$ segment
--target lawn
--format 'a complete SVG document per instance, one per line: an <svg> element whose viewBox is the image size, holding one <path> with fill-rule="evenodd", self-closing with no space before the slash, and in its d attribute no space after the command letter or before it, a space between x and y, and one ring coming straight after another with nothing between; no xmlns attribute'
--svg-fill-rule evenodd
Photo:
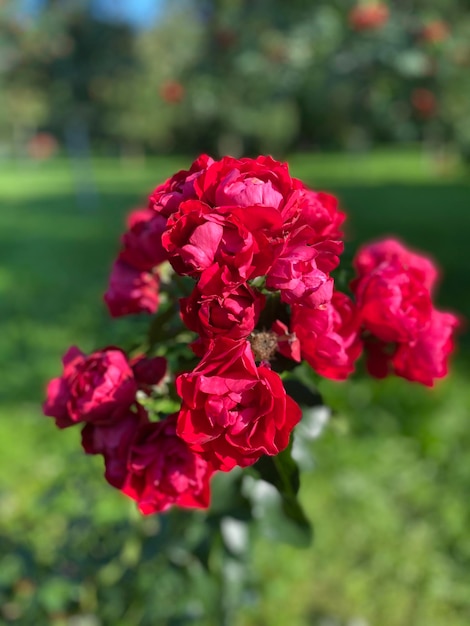
<svg viewBox="0 0 470 626"><path fill-rule="evenodd" d="M99 458L85 458L78 449L78 432L58 432L40 410L45 381L60 372L60 355L74 342L86 351L129 338L135 320L109 321L101 299L127 211L145 201L146 192L189 160L177 157L134 162L98 158L88 166L71 167L67 160L0 165L0 317L4 329L0 336L0 459L0 602L4 607L0 622L44 626L125 626L186 623L171 618L172 604L182 599L176 580L152 552L158 528L153 520L140 520L129 503L102 482ZM251 556L252 593L235 619L236 625L347 626L467 626L470 620L470 600L467 582L470 574L469 431L468 425L470 345L468 334L462 333L451 377L430 391L399 380L365 381L359 377L341 385L323 380L321 390L335 411L328 428L312 448L312 469L304 473L301 497L317 530L313 547L303 551L259 537ZM366 156L294 155L290 160L293 173L317 187L335 192L348 214L346 259L351 257L359 242L393 232L412 246L430 251L444 272L437 299L441 306L470 315L468 236L470 229L470 182L461 172L449 170L440 175L427 157L412 151L374 153Z"/></svg>

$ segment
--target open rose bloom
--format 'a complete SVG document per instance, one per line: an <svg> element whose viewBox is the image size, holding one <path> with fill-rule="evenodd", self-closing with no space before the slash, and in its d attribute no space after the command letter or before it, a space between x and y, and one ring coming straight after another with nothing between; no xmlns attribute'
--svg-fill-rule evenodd
<svg viewBox="0 0 470 626"><path fill-rule="evenodd" d="M288 165L266 156L239 159L225 157L217 161L203 154L188 169L178 172L152 192L146 207L132 211L109 280L105 301L112 318L139 313L149 315L149 336L131 355L114 346L87 355L72 347L63 358L63 374L48 384L44 413L54 418L59 429L81 424L84 452L103 455L106 480L135 501L143 514L166 511L170 506L207 508L210 501L210 480L214 472L253 465L265 455L275 457L288 447L293 431L303 415L297 401L286 392L281 374L305 362L317 375L342 381L354 372L357 361L364 352L369 373L379 378L392 374L429 386L446 374L458 320L454 314L435 309L433 299L438 273L433 261L390 238L361 247L354 260L355 276L348 295L340 290L333 277L343 252L342 225L345 218L334 195L310 189L289 173ZM162 409L164 399L174 405L174 410ZM174 368L170 372L165 355Z"/></svg>

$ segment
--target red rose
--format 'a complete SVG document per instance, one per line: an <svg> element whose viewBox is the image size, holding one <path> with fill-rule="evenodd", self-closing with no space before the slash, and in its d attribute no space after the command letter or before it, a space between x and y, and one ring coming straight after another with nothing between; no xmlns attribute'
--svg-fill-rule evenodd
<svg viewBox="0 0 470 626"><path fill-rule="evenodd" d="M328 378L341 380L347 378L354 370L355 362L362 352L362 343L359 336L360 324L361 320L355 304L344 294L340 292L335 292L330 303L319 309L297 306L292 307L292 315L291 328L300 342L302 355L312 368L319 374Z"/></svg>
<svg viewBox="0 0 470 626"><path fill-rule="evenodd" d="M151 392L152 387L159 385L162 381L167 371L167 360L163 357L154 357L148 358L142 355L140 355L131 359L130 363L138 387L147 393Z"/></svg>
<svg viewBox="0 0 470 626"><path fill-rule="evenodd" d="M207 205L197 201L187 201L181 204L179 211L173 214L168 221L168 227L162 238L163 245L168 252L173 267L178 274L200 277L199 289L206 294L223 293L230 291L250 278L263 274L272 255L267 245L261 250L257 239L227 207L216 212Z"/></svg>
<svg viewBox="0 0 470 626"><path fill-rule="evenodd" d="M145 515L164 511L173 505L192 508L208 508L210 499L210 479L213 473L212 467L199 455L191 450L185 442L176 435L176 415L172 415L160 422L147 424L140 428L131 448L128 463L128 474L121 491L137 502L139 510Z"/></svg>
<svg viewBox="0 0 470 626"><path fill-rule="evenodd" d="M344 244L342 241L326 239L314 244L313 246L316 251L317 255L315 259L318 268L322 270L323 272L328 273L334 270L338 266L340 261L339 257L342 253L344 249Z"/></svg>
<svg viewBox="0 0 470 626"><path fill-rule="evenodd" d="M369 374L375 378L382 379L393 373L391 363L392 358L396 352L399 344L395 343L389 343L382 341L371 335L366 335L364 338L364 349L366 360L366 367Z"/></svg>
<svg viewBox="0 0 470 626"><path fill-rule="evenodd" d="M91 422L99 424L106 424L124 415L134 401L137 387L132 370L123 351L117 348L106 348L87 356L75 347L71 347L63 357L64 371L62 377L51 380L47 389L47 398L43 406L44 414L55 418L58 428L64 428L79 422Z"/></svg>
<svg viewBox="0 0 470 626"><path fill-rule="evenodd" d="M228 471L237 465L244 466L251 465L264 454L276 455L287 446L291 431L301 418L300 408L286 393L280 377L265 366L256 367L249 342L238 342L222 338L214 341L211 348L193 372L181 375L176 380L177 391L183 401L178 419L177 432L195 451L200 452L217 469Z"/></svg>
<svg viewBox="0 0 470 626"><path fill-rule="evenodd" d="M117 317L144 312L152 314L157 311L159 303L159 276L154 272L147 272L136 269L127 264L119 260L114 263L109 282L109 286L104 298L110 314L113 317Z"/></svg>
<svg viewBox="0 0 470 626"><path fill-rule="evenodd" d="M458 319L453 314L434 310L428 327L420 333L415 342L400 344L392 358L393 367L396 374L409 380L416 381L428 386L432 386L435 378L442 378L447 374L448 358L453 349L453 340L452 336L458 324Z"/></svg>
<svg viewBox="0 0 470 626"><path fill-rule="evenodd" d="M160 214L148 209L141 209L132 212L128 219L129 230L124 235L122 239L123 247L119 255L119 260L132 267L142 271L149 271L167 259L167 253L164 249L161 242L162 234L166 228L167 218Z"/></svg>
<svg viewBox="0 0 470 626"><path fill-rule="evenodd" d="M303 241L312 245L325 240L338 240L342 238L343 234L339 228L345 219L346 215L338 209L338 200L332 195L322 192L317 192L303 187L293 192L282 212L285 222L291 225L290 230L295 226L296 229L303 228L305 232L303 236Z"/></svg>
<svg viewBox="0 0 470 626"><path fill-rule="evenodd" d="M181 170L155 189L149 198L149 208L167 217L177 210L181 202L190 199L194 199L197 197L194 187L195 182L208 166L214 163L213 159L206 154L202 154L193 162L189 170Z"/></svg>
<svg viewBox="0 0 470 626"><path fill-rule="evenodd" d="M446 374L448 357L453 347L452 335L459 321L453 314L437 312L433 307L430 295L439 275L436 266L429 258L411 251L393 238L365 246L360 250L354 261L359 277L352 284L365 327L373 336L364 336L368 373L380 379L392 372L399 376L431 386L435 378L440 378Z"/></svg>
<svg viewBox="0 0 470 626"><path fill-rule="evenodd" d="M91 423L87 423L82 430L82 447L87 454L102 454L105 461L105 479L113 486L119 489L123 486L127 476L127 469L129 453L139 427L148 422L148 417L142 407L138 407L138 411L134 413L129 411L122 417L107 425L99 425Z"/></svg>
<svg viewBox="0 0 470 626"><path fill-rule="evenodd" d="M394 343L386 343L369 336L365 341L365 350L367 358L367 368L370 374L377 378L383 378L392 373L412 381L418 382L427 386L433 386L435 379L444 377L447 373L449 357L453 349L453 335L459 323L458 318L451 313L441 312L433 309L429 325L412 342Z"/></svg>
<svg viewBox="0 0 470 626"><path fill-rule="evenodd" d="M283 251L274 262L267 275L266 288L281 291L281 299L288 304L301 304L311 307L317 307L330 301L333 290L333 279L318 268L316 261L319 253L314 247L303 245L287 245Z"/></svg>
<svg viewBox="0 0 470 626"><path fill-rule="evenodd" d="M375 336L385 342L403 342L415 340L417 336L429 323L432 310L432 305L429 292L422 281L418 280L416 274L403 266L397 259L393 257L392 261L380 263L377 268L354 281L351 286L356 297L356 301L365 327Z"/></svg>
<svg viewBox="0 0 470 626"><path fill-rule="evenodd" d="M230 339L237 339L246 338L255 328L265 301L265 296L245 285L241 285L225 296L221 295L214 295L204 296L196 286L190 297L180 299L180 311L182 320L187 327L205 338L214 338L218 336L223 336Z"/></svg>
<svg viewBox="0 0 470 626"><path fill-rule="evenodd" d="M380 264L397 261L401 264L404 270L413 274L430 292L433 288L438 278L438 270L434 262L429 258L423 255L408 249L401 243L395 239L390 238L370 243L362 247L357 253L353 261L353 264L360 277L368 275L376 269Z"/></svg>
<svg viewBox="0 0 470 626"><path fill-rule="evenodd" d="M211 206L265 206L279 209L285 202L293 188L293 181L289 174L287 164L279 162L270 157L260 156L255 159L248 158L236 159L229 157L225 157L211 164L195 182L195 188L198 198Z"/></svg>

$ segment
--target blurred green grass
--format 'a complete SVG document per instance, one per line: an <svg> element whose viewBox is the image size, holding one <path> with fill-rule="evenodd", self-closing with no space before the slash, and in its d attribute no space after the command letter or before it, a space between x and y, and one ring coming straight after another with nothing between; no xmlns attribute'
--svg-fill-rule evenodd
<svg viewBox="0 0 470 626"><path fill-rule="evenodd" d="M387 626L466 626L470 619L470 602L464 581L470 566L468 487L470 479L468 412L470 394L466 380L470 358L468 335L463 335L451 378L429 391L399 380L375 381L354 380L342 385L324 381L321 389L336 411L327 432L314 446L315 471L305 474L301 496L318 530L314 547L304 552L258 540L254 554L253 573L262 600L240 613L239 624L337 625L380 624ZM56 432L51 421L41 416L40 406L46 381L60 372L60 355L74 342L86 351L128 339L135 320L110 321L101 302L109 269L116 252L126 212L144 202L150 189L190 160L177 157L134 162L94 158L90 168L72 167L65 159L36 164L27 163L3 164L0 170L0 317L3 331L0 335L0 514L8 541L27 552L33 574L13 569L11 577L42 576L34 584L54 587L60 551L73 561L78 544L70 540L68 520L81 519L85 534L102 525L128 522L130 505L103 483L99 458L86 458L79 450L77 432ZM412 246L431 252L444 272L437 303L469 317L470 307L468 237L470 230L470 182L457 170L439 177L431 161L418 152L378 152L367 155L292 155L291 172L318 188L334 191L348 215L346 259L365 240L393 233ZM41 605L42 624L56 623L51 615L63 606L53 597ZM87 572L89 587L78 586L78 594L98 594L101 578ZM76 194L77 185L85 186L94 202L85 207L83 197ZM104 625L114 623L85 598L84 606L100 615ZM126 626L137 623L138 609L118 622ZM132 515L131 530L143 524ZM136 322L138 333L145 321Z"/></svg>

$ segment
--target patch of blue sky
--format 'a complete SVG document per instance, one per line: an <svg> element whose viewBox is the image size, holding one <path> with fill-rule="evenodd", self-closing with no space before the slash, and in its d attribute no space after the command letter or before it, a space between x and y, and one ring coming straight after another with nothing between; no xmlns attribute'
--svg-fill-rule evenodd
<svg viewBox="0 0 470 626"><path fill-rule="evenodd" d="M92 0L91 5L91 13L95 19L112 22L122 22L127 23L136 28L144 28L147 26L152 26L164 10L165 0Z"/></svg>
<svg viewBox="0 0 470 626"><path fill-rule="evenodd" d="M77 5L89 6L90 13L95 19L110 22L127 23L136 28L144 28L147 26L152 26L162 13L165 7L166 0L75 0L74 4ZM20 14L34 16L38 14L46 3L46 0L20 0L17 6Z"/></svg>

